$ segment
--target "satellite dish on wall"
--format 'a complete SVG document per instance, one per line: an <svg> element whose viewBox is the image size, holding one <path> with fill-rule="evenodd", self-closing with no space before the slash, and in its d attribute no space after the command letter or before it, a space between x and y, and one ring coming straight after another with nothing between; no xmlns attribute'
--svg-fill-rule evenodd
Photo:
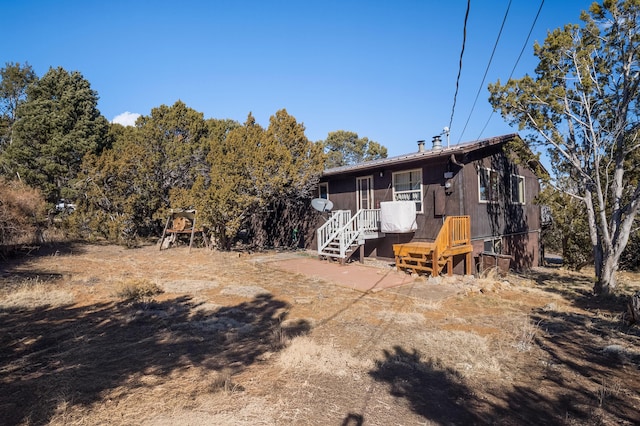
<svg viewBox="0 0 640 426"><path fill-rule="evenodd" d="M329 212L333 208L333 204L330 200L321 198L316 198L311 201L311 203L312 207L317 210L321 212Z"/></svg>

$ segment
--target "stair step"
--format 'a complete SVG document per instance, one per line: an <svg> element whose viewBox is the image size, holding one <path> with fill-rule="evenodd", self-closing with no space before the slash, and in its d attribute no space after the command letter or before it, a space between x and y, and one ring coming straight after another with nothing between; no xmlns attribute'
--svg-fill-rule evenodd
<svg viewBox="0 0 640 426"><path fill-rule="evenodd" d="M322 253L326 253L324 252L330 253L339 254L340 250L339 248L332 248L328 247L323 250L322 249ZM345 253L352 253L354 250L351 248L347 248L345 251Z"/></svg>

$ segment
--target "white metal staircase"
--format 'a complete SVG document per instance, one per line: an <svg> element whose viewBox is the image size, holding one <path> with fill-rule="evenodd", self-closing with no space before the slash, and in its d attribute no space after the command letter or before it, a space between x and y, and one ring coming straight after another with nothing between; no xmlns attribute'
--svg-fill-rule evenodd
<svg viewBox="0 0 640 426"><path fill-rule="evenodd" d="M339 259L344 262L353 252L356 248L364 244L365 240L371 238L379 238L383 236L380 232L380 209L360 209L353 217L350 210L340 210L334 211L326 223L317 230L318 255L322 257L327 257Z"/></svg>

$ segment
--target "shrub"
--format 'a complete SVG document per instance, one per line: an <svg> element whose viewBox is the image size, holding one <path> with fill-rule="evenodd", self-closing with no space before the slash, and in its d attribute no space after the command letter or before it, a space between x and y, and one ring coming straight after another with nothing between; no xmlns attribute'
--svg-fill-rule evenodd
<svg viewBox="0 0 640 426"><path fill-rule="evenodd" d="M145 279L139 279L135 280L131 280L118 284L116 291L116 296L126 301L147 303L151 301L154 296L163 292L155 283Z"/></svg>
<svg viewBox="0 0 640 426"><path fill-rule="evenodd" d="M37 241L41 226L44 222L46 217L46 204L44 199L39 190L30 187L20 182L14 181L8 181L0 176L0 245L23 244L29 244Z"/></svg>

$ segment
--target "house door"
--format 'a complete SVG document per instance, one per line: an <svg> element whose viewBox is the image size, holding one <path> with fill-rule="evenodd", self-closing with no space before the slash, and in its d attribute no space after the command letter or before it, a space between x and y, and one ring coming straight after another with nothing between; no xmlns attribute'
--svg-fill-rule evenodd
<svg viewBox="0 0 640 426"><path fill-rule="evenodd" d="M357 177L356 179L357 189L357 209L374 209L373 183L373 176Z"/></svg>

